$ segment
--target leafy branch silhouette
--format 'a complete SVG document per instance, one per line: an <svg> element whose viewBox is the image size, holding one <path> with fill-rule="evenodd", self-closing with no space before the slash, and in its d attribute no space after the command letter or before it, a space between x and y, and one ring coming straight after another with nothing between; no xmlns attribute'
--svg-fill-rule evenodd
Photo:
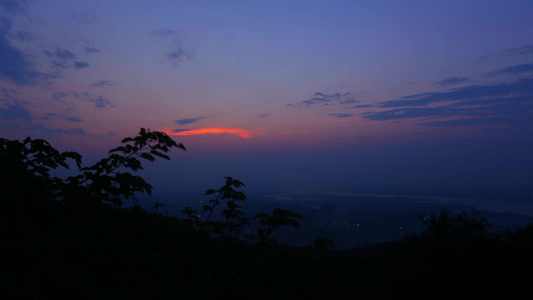
<svg viewBox="0 0 533 300"><path fill-rule="evenodd" d="M0 166L3 178L6 178L7 196L12 197L19 197L48 202L56 200L73 203L94 204L109 203L119 208L123 203L122 198L132 199L134 206L138 206L137 192L151 194L152 186L140 176L122 170L127 169L135 172L143 169L141 159L153 162L158 157L169 160L168 153L173 146L186 151L185 145L177 143L164 133L141 128L138 136L124 138L121 142L125 145L109 150L109 156L88 167L82 167L82 156L78 153L70 151L60 152L54 148L46 140L26 138L23 142L0 139ZM70 176L63 180L57 177L50 177L50 170L60 167L69 169L67 159L73 159L81 173L75 176ZM29 183L32 189L26 187Z"/></svg>
<svg viewBox="0 0 533 300"><path fill-rule="evenodd" d="M82 174L68 177L65 181L64 193L61 195L64 200L73 201L84 201L109 202L115 206L119 207L123 204L122 198L128 199L131 198L135 207L139 205L135 192L145 193L151 196L152 186L144 180L141 176L135 175L129 172L121 172L121 169L129 169L133 171L143 170L140 158L152 162L156 160L156 156L167 160L171 159L167 154L173 146L186 151L185 145L177 143L164 133L157 131L152 131L141 128L138 136L125 138L121 141L124 145L109 150L109 157L102 159L92 166L81 168ZM75 196L82 197L75 200Z"/></svg>
<svg viewBox="0 0 533 300"><path fill-rule="evenodd" d="M184 208L182 211L187 217L192 227L211 235L236 239L242 234L246 227L250 226L250 219L244 216L239 202L244 202L247 198L245 194L237 189L246 186L242 182L231 177L225 177L226 180L225 185L217 189L208 189L204 195L212 195L215 197L209 201L210 205L204 205L201 213L188 207ZM291 212L280 208L275 208L271 215L264 213L256 214L253 219L258 220L260 227L255 235L248 234L245 238L248 240L257 240L261 242L269 241L275 243L275 240L269 238L273 232L284 226L291 226L294 228L300 228L300 223L295 219L304 219L301 214ZM225 221L212 220L213 214L217 206L219 206L222 200L226 200L226 208L221 213ZM208 214L203 221L201 218L202 214Z"/></svg>
<svg viewBox="0 0 533 300"><path fill-rule="evenodd" d="M132 173L143 169L142 160L154 161L158 158L169 160L168 152L173 148L186 149L183 144L177 143L164 133L141 128L137 136L123 138L120 146L109 150L107 157L88 167L82 167L82 155L73 151L61 152L53 148L46 140L26 138L23 142L0 139L0 165L3 178L7 178L7 194L9 198L33 199L33 201L54 202L87 206L102 205L110 205L114 207L121 207L124 199L132 199L133 207L140 207L136 193L151 194L153 187L140 176ZM302 215L279 208L273 210L271 214L259 213L251 219L245 216L241 208L242 203L247 200L247 196L239 189L245 186L242 182L231 177L225 177L225 184L217 189L208 189L204 195L212 197L208 205L204 205L201 213L188 207L181 211L186 215L190 226L211 236L216 236L222 238L239 239L253 220L257 220L259 227L256 235L245 234L244 238L248 241L256 240L260 242L276 242L271 237L274 232L283 226L300 227L299 220L303 219ZM68 160L73 159L81 174L62 179L50 176L50 170L60 167L69 169ZM215 218L215 209L224 202L225 206L221 211L222 218ZM152 209L152 214L156 213L161 204L157 203ZM26 188L29 183L32 189ZM207 216L202 219L202 214Z"/></svg>

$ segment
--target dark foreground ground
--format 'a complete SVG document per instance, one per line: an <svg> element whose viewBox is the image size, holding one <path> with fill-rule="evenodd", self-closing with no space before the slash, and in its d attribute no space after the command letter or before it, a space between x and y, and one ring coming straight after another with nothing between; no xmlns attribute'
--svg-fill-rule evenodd
<svg viewBox="0 0 533 300"><path fill-rule="evenodd" d="M506 233L496 234L486 229L485 222L475 215L439 213L428 217L422 227L420 232L398 240L373 244L369 246L340 250L331 249L327 243L296 247L270 243L256 243L210 237L194 229L182 219L149 213L139 208L118 209L103 205L87 207L77 205L12 203L4 202L1 218L1 262L2 276L0 298L5 299L315 299L374 298L378 297L401 298L446 298L455 297L480 299L511 298L522 293L529 293L533 274L533 227L527 225ZM335 216L335 208L319 206L319 210L329 211ZM288 229L293 237L298 235L296 230ZM281 231L280 238L287 238ZM318 208L306 207L310 211Z"/></svg>

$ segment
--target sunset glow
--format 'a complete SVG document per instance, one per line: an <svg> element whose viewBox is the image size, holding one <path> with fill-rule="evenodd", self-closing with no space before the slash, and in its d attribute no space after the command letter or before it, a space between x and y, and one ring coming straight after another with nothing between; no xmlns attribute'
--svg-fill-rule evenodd
<svg viewBox="0 0 533 300"><path fill-rule="evenodd" d="M221 134L229 134L241 137L242 138L251 138L262 133L253 132L248 130L243 129L231 128L204 128L188 130L181 131L181 130L176 131L175 129L170 128L166 128L159 131L164 132L169 135L182 136L201 135L212 134L216 135Z"/></svg>
<svg viewBox="0 0 533 300"><path fill-rule="evenodd" d="M184 169L189 186L213 178L233 176L266 188L323 187L351 190L374 186L380 193L383 187L401 191L426 189L431 194L437 191L477 191L487 188L531 191L533 155L533 0L454 1L358 1L340 0L318 1L139 1L70 1L0 0L0 139L42 138L63 149L95 157L120 143L123 138L135 136L140 127L162 131L187 147L187 153L171 154ZM155 181L176 176L177 168L170 167L166 174L160 170L152 175ZM175 182L159 183L159 187L175 188Z"/></svg>

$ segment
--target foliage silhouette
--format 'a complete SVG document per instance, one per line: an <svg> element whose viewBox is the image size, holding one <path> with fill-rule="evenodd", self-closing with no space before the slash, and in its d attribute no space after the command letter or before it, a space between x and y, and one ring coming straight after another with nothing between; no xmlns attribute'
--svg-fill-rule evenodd
<svg viewBox="0 0 533 300"><path fill-rule="evenodd" d="M485 237L487 234L486 230L491 224L484 218L480 218L477 211L470 214L464 212L454 216L449 210L442 209L438 216L433 213L428 217L420 216L421 221L426 226L421 236L425 238L438 239L469 239Z"/></svg>
<svg viewBox="0 0 533 300"><path fill-rule="evenodd" d="M175 147L186 150L182 143L178 144L167 135L161 132L147 130L141 128L138 136L132 138L128 137L122 140L123 145L109 151L109 157L102 159L91 167L81 167L82 155L72 151L60 152L54 148L46 140L26 138L23 142L0 139L0 163L2 178L6 178L7 196L30 199L34 201L51 201L55 200L88 204L110 203L119 208L122 204L122 198L132 199L134 205L138 207L138 201L135 195L136 192L151 194L152 186L141 177L121 170L128 169L135 171L142 170L141 158L153 162L156 156L166 159L170 159L166 154L171 148ZM67 159L73 159L81 173L75 176L70 176L64 180L57 177L50 178L50 169L61 167L68 169ZM25 188L29 185L32 189Z"/></svg>
<svg viewBox="0 0 533 300"><path fill-rule="evenodd" d="M5 198L15 200L27 200L44 202L48 202L54 200L56 194L60 188L61 182L60 178L50 176L50 170L60 167L69 168L67 161L69 158L74 159L79 169L81 166L81 156L77 153L69 151L65 152L60 152L52 147L47 141L40 139L32 139L28 137L22 141L15 140L11 141L4 138L0 138L0 167L3 189L3 194Z"/></svg>
<svg viewBox="0 0 533 300"><path fill-rule="evenodd" d="M178 144L167 135L161 132L147 130L141 128L138 136L124 138L121 142L125 145L114 148L109 151L109 157L102 159L92 166L81 168L82 174L75 176L71 176L67 178L59 196L65 201L98 202L108 202L119 208L123 203L122 198L128 199L132 199L134 206L139 206L135 192L151 194L152 186L141 177L127 172L122 172L121 169L129 169L133 171L143 170L140 158L153 162L158 157L168 160L170 159L166 154L173 146L186 151L186 149L182 143Z"/></svg>
<svg viewBox="0 0 533 300"><path fill-rule="evenodd" d="M237 189L246 186L242 182L231 177L225 177L226 180L225 185L217 189L208 189L204 195L212 195L214 198L209 201L210 205L204 205L201 213L188 207L183 209L182 213L186 215L192 227L196 229L200 230L210 236L218 236L224 238L238 239L244 231L246 227L250 226L250 219L244 216L239 202L244 202L247 198L245 194ZM273 232L283 226L291 226L294 228L300 228L300 223L295 219L303 219L302 215L298 213L294 213L280 208L275 208L271 215L264 213L257 214L252 218L258 221L261 227L257 230L257 235L247 234L245 240L257 240L261 242L276 242L272 239L268 239ZM226 206L221 213L225 221L212 220L213 214L217 206L219 206L222 200L226 200ZM208 214L203 221L201 218L202 214Z"/></svg>
<svg viewBox="0 0 533 300"><path fill-rule="evenodd" d="M290 247L271 242L274 231L283 226L299 227L300 214L275 208L270 215L259 213L249 220L240 208L246 197L240 190L245 184L228 176L223 187L208 190L205 195L213 197L200 213L189 208L184 209L187 219L164 216L158 213L159 203L149 213L138 205L135 194L140 192L150 194L151 185L124 170L136 171L142 169L141 160L155 161L156 157L168 159L167 152L174 147L186 149L163 134L142 129L137 137L123 139L123 146L111 150L108 157L89 167L81 167L81 155L74 152L59 152L46 141L28 138L21 142L0 139L1 208L0 213L0 265L4 279L0 283L0 299L304 299L341 298L348 294L365 298L422 298L432 294L437 298L465 297L480 298L515 298L530 290L533 266L533 225L500 234L488 233L489 223L477 214L462 213L457 215L445 210L421 220L427 226L421 234L412 234L399 241L384 243L362 248L323 251L332 247L331 241L317 238L316 247ZM71 159L82 173L64 180L50 175L50 171L57 168L68 168ZM258 221L259 228L255 236L245 235L252 221ZM123 200L133 198L134 207L120 209ZM218 216L216 209L221 205L225 206Z"/></svg>
<svg viewBox="0 0 533 300"><path fill-rule="evenodd" d="M231 177L225 177L226 180L225 185L218 189L208 189L204 195L213 195L213 199L209 200L210 205L204 205L202 213L207 213L205 220L200 220L201 213L188 207L184 208L182 211L187 217L193 227L201 230L209 234L214 234L223 237L230 237L237 238L242 232L245 226L249 226L249 219L244 217L244 214L237 203L246 201L246 196L243 192L235 190L245 185L241 182ZM226 200L226 208L221 211L225 221L212 220L215 208L220 205L221 200Z"/></svg>
<svg viewBox="0 0 533 300"><path fill-rule="evenodd" d="M301 214L292 212L281 208L277 208L273 210L272 215L268 215L264 213L260 213L254 216L254 219L257 219L262 227L263 228L258 229L258 234L257 236L260 241L268 241L271 234L282 226L290 226L294 228L300 228L300 223L295 219L303 219L303 216ZM270 241L274 241L271 238Z"/></svg>

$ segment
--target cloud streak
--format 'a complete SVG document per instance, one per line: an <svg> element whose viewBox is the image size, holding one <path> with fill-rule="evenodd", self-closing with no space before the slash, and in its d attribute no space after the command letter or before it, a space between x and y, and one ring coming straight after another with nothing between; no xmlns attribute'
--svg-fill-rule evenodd
<svg viewBox="0 0 533 300"><path fill-rule="evenodd" d="M15 101L15 102L10 103L6 103L6 107L4 108L0 108L0 120L5 121L25 121L29 122L33 119L31 115L20 103Z"/></svg>
<svg viewBox="0 0 533 300"><path fill-rule="evenodd" d="M194 123L200 120L204 119L204 117L199 117L195 118L187 118L176 120L175 123L179 125L185 125Z"/></svg>
<svg viewBox="0 0 533 300"><path fill-rule="evenodd" d="M353 116L353 114L349 113L331 113L333 114L329 114L327 115L332 116L336 118L348 118Z"/></svg>
<svg viewBox="0 0 533 300"><path fill-rule="evenodd" d="M0 35L0 78L5 78L18 85L32 85L39 79L46 79L55 77L54 75L42 73L34 70L34 66L26 57L24 53L10 44L4 36Z"/></svg>
<svg viewBox="0 0 533 300"><path fill-rule="evenodd" d="M234 135L243 138L251 138L258 135L263 134L261 133L253 132L248 130L235 128L208 128L190 129L182 130L178 129L178 130L171 128L165 128L160 131L167 133L165 134L180 136L208 135L212 135L227 134Z"/></svg>
<svg viewBox="0 0 533 300"><path fill-rule="evenodd" d="M343 93L325 94L321 92L315 92L310 98L297 102L296 105L300 107L321 106L325 106L337 104L343 105L344 104L352 104L360 102L355 100L351 94L352 93ZM289 104L290 107L295 105Z"/></svg>
<svg viewBox="0 0 533 300"><path fill-rule="evenodd" d="M494 84L480 85L472 85L456 89L449 90L444 92L431 92L405 96L399 99L382 102L380 106L385 107L423 106L433 103L437 103L449 101L456 101L468 99L491 99L504 97L508 97L514 95L533 94L533 78L523 78L516 81L510 82L503 82Z"/></svg>
<svg viewBox="0 0 533 300"><path fill-rule="evenodd" d="M523 73L533 72L533 64L519 64L521 65L517 65L504 68L495 71L490 73L489 76L493 76L504 75L508 74L511 75L517 75Z"/></svg>
<svg viewBox="0 0 533 300"><path fill-rule="evenodd" d="M56 101L65 104L72 98L79 100L86 101L94 104L95 108L100 108L117 107L111 103L109 99L99 95L93 95L88 92L82 92L74 91L64 92L60 91L62 92L57 92L52 95L52 98Z"/></svg>
<svg viewBox="0 0 533 300"><path fill-rule="evenodd" d="M533 45L525 45L527 46L518 47L509 49L503 52L505 55L510 56L516 56L529 55L533 55Z"/></svg>
<svg viewBox="0 0 533 300"><path fill-rule="evenodd" d="M362 114L362 118L375 121L407 120L411 119L418 120L419 125L432 127L455 126L467 126L497 124L520 125L529 124L528 127L533 128L533 122L523 122L533 119L533 78L523 78L510 82L481 85L473 85L441 92L433 92L406 96L399 99L382 102L377 107L386 110L366 112Z"/></svg>
<svg viewBox="0 0 533 300"><path fill-rule="evenodd" d="M4 9L3 10L9 14L24 14L26 13L27 5L27 1L25 0L1 0L0 3L0 7Z"/></svg>
<svg viewBox="0 0 533 300"><path fill-rule="evenodd" d="M150 35L167 40L170 40L170 48L171 50L164 54L165 59L171 66L175 68L185 59L191 59L194 55L193 51L187 50L183 47L183 39L180 32L176 30L166 29L158 29L150 31Z"/></svg>
<svg viewBox="0 0 533 300"><path fill-rule="evenodd" d="M509 49L506 50L495 54L487 55L483 56L479 58L479 61L484 61L497 57L509 58L514 57L520 57L529 55L533 55L533 45L527 45L525 46L517 47Z"/></svg>
<svg viewBox="0 0 533 300"><path fill-rule="evenodd" d="M69 122L80 123L84 121L77 117L69 116L64 114L50 113L47 114L42 117L35 118L13 95L16 91L2 89L2 91L6 97L1 99L5 104L4 108L0 106L0 129L15 130L21 130L28 134L43 137L51 137L55 135L73 135L99 137L93 134L88 134L81 128L51 128L43 124L39 124L34 121L39 120L47 120L53 117L59 117ZM25 101L23 102L27 104L29 102Z"/></svg>
<svg viewBox="0 0 533 300"><path fill-rule="evenodd" d="M74 69L81 69L89 67L89 64L85 62L77 61L75 62L74 63Z"/></svg>
<svg viewBox="0 0 533 300"><path fill-rule="evenodd" d="M117 85L114 81L108 80L100 80L96 82L92 84L91 83L91 87L109 87Z"/></svg>
<svg viewBox="0 0 533 300"><path fill-rule="evenodd" d="M68 116L64 114L53 113L49 113L39 119L46 120L47 120L53 117L58 117L62 118L67 121L72 122L80 123L84 121L83 120L77 117L73 116Z"/></svg>
<svg viewBox="0 0 533 300"><path fill-rule="evenodd" d="M469 78L463 77L452 77L436 82L435 84L442 86L458 85L459 84L465 83L469 81Z"/></svg>

